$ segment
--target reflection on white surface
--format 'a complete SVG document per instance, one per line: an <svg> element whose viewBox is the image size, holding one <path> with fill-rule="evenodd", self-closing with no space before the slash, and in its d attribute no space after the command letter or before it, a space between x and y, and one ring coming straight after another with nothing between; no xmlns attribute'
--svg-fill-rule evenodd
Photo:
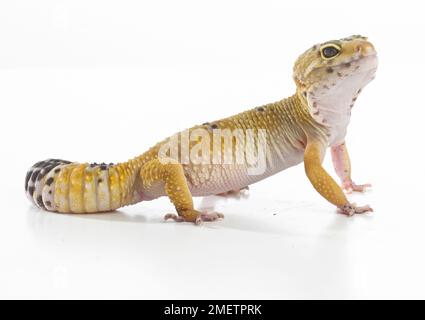
<svg viewBox="0 0 425 320"><path fill-rule="evenodd" d="M409 235L392 222L393 215L383 216L381 211L367 216L357 216L351 219L336 213L320 200L316 202L272 200L272 196L265 198L261 196L270 185L260 184L253 187L249 199L225 199L214 197L196 200L199 206L214 208L226 213L224 221L198 226L162 221L162 216L170 206L166 199L144 203L112 213L88 215L67 215L44 212L23 204L23 212L11 212L3 217L10 225L2 224L2 267L0 296L5 297L80 298L318 298L413 297L422 296L423 278L418 277L416 271L421 272L424 262L419 251L413 257L410 252L421 245L412 241L417 235L413 232ZM357 196L360 200L376 198L373 192Z"/></svg>

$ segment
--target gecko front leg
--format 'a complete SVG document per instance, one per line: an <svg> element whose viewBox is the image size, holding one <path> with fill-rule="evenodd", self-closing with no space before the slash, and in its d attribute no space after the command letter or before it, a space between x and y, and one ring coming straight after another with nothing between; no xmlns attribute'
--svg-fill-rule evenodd
<svg viewBox="0 0 425 320"><path fill-rule="evenodd" d="M351 164L349 156L345 142L331 147L331 151L332 159L335 170L341 181L342 189L349 193L354 192L352 191L359 192L363 192L372 185L368 183L359 185L355 184L351 177Z"/></svg>
<svg viewBox="0 0 425 320"><path fill-rule="evenodd" d="M316 190L327 200L339 208L345 215L351 216L356 213L363 213L373 211L368 205L359 207L348 201L342 189L324 169L321 164L325 150L325 146L318 142L312 141L307 144L304 155L304 163L307 176Z"/></svg>

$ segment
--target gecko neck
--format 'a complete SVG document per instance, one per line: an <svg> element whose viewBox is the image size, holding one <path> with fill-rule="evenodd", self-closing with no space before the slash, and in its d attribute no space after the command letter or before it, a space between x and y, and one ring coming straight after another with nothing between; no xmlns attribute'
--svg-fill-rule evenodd
<svg viewBox="0 0 425 320"><path fill-rule="evenodd" d="M272 110L277 115L276 119L276 130L269 130L273 138L277 140L282 139L284 140L280 145L287 147L288 143L296 147L296 149L304 150L309 138L326 143L327 139L327 127L315 120L311 113L306 99L301 92L297 91L295 94L275 103L270 104ZM269 129L273 127L272 124Z"/></svg>
<svg viewBox="0 0 425 320"><path fill-rule="evenodd" d="M309 91L305 96L298 91L298 95L299 97L316 123L324 127L326 131L328 145L333 145L341 143L344 141L347 130L351 117L351 110L358 95L360 93L361 87L353 87L347 88L336 88L333 90L322 91L318 90L314 91Z"/></svg>

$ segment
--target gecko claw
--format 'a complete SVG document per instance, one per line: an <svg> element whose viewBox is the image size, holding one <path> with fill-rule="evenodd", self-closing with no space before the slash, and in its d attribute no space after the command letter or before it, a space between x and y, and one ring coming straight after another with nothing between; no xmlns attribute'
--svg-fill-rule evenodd
<svg viewBox="0 0 425 320"><path fill-rule="evenodd" d="M369 212L373 212L375 210L368 205L364 205L366 206L357 207L355 208L355 212L356 214L360 214Z"/></svg>
<svg viewBox="0 0 425 320"><path fill-rule="evenodd" d="M353 192L365 192L367 189L372 187L373 186L369 183L358 185L356 184L352 181L347 181L342 184L342 189L346 191L346 193L350 194Z"/></svg>
<svg viewBox="0 0 425 320"><path fill-rule="evenodd" d="M368 205L362 206L358 206L354 203L347 203L347 204L339 208L342 212L344 214L351 217L352 216L355 214L361 214L375 211Z"/></svg>
<svg viewBox="0 0 425 320"><path fill-rule="evenodd" d="M176 222L193 222L197 225L199 225L203 223L204 222L210 222L225 218L224 217L224 215L220 213L215 212L209 213L203 213L192 210L191 213L196 213L196 217L194 219L192 215L185 216L184 215L170 214L172 213L164 215L164 220L166 221L170 219L174 220Z"/></svg>
<svg viewBox="0 0 425 320"><path fill-rule="evenodd" d="M203 213L198 216L196 220L195 224L199 225L200 224L203 222L208 222L215 221L219 219L223 219L224 217L224 215L220 213L213 212L211 213Z"/></svg>
<svg viewBox="0 0 425 320"><path fill-rule="evenodd" d="M164 216L164 220L166 221L170 219L174 220L176 222L183 222L186 220L183 217L176 214L169 213Z"/></svg>

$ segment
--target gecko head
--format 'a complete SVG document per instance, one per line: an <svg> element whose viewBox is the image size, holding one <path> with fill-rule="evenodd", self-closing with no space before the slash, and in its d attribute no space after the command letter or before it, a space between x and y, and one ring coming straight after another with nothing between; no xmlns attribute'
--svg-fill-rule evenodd
<svg viewBox="0 0 425 320"><path fill-rule="evenodd" d="M307 97L308 95L317 97L349 93L352 94L357 92L373 79L377 66L377 55L374 46L365 37L358 35L349 37L338 40L334 40L315 45L302 54L297 60L294 66L294 72L293 76L296 83L298 92Z"/></svg>

